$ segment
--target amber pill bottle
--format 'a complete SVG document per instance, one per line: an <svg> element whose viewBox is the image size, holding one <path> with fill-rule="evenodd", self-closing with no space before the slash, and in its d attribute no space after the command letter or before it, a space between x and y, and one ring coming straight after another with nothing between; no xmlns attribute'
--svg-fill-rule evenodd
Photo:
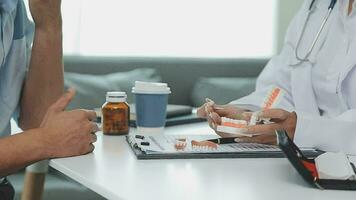
<svg viewBox="0 0 356 200"><path fill-rule="evenodd" d="M104 134L107 135L127 135L129 132L129 121L130 111L128 103L126 101L127 96L125 92L107 92L106 97L106 102L102 107L102 129Z"/></svg>

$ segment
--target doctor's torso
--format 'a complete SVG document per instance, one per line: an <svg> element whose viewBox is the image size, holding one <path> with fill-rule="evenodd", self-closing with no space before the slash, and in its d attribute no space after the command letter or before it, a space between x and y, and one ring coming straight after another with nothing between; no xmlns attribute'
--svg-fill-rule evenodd
<svg viewBox="0 0 356 200"><path fill-rule="evenodd" d="M354 68L356 64L356 8L348 16L348 0L339 0L336 5L322 33L310 58L312 67L311 72L311 86L315 95L315 100L321 115L330 117L339 115L347 109L356 109L356 71ZM305 34L302 40L299 50L300 54L305 54L321 24L323 19L326 14L330 2L327 0L318 0L316 6L316 10L312 14L307 25ZM296 38L292 38L293 42L295 42ZM297 38L299 33L295 34Z"/></svg>

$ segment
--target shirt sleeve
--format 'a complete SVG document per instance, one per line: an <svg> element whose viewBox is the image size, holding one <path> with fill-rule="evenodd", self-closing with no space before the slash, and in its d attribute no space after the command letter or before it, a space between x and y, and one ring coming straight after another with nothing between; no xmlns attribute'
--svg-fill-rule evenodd
<svg viewBox="0 0 356 200"><path fill-rule="evenodd" d="M23 39L25 39L25 46L26 50L24 56L26 66L23 66L26 68L26 72L25 76L26 76L29 69L33 41L34 35L34 31L35 27L33 22L29 19L27 12L26 7L23 1L19 1L19 5L18 3L16 18L22 18L20 19L15 20L15 22L17 26L21 26L21 27L17 29L22 31L18 31L21 32ZM18 120L20 115L20 108L21 110L20 104L18 104L12 116L12 117L18 124Z"/></svg>
<svg viewBox="0 0 356 200"><path fill-rule="evenodd" d="M317 117L308 115L307 113L297 112L297 125L294 137L294 141L298 146L305 147L311 147L319 149L319 150L336 152L341 151L348 154L356 155L356 135L354 131L356 128L356 109L352 109L345 112L338 116L330 118L331 117Z"/></svg>
<svg viewBox="0 0 356 200"><path fill-rule="evenodd" d="M35 26L32 20L29 19L26 8L23 2L24 1L21 1L22 5L22 12L24 12L25 13L24 18L24 36L26 40L26 52L27 68L28 70L29 66L31 57L32 47L34 36Z"/></svg>
<svg viewBox="0 0 356 200"><path fill-rule="evenodd" d="M25 6L23 1L16 1L16 4L11 4L15 7L12 10L4 11L1 19L2 23L2 35L1 39L4 49L4 58L0 70L0 110L1 108L0 117L1 117L0 124L0 137L8 135L10 132L9 125L10 119L13 117L16 121L18 117L18 111L20 108L20 102L21 92L27 71L30 58L30 52L33 35L33 25L29 20L27 15Z"/></svg>

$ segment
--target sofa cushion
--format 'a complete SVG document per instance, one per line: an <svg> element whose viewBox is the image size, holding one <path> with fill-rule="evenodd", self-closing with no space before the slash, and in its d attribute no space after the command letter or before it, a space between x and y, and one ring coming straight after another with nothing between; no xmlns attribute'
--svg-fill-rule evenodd
<svg viewBox="0 0 356 200"><path fill-rule="evenodd" d="M101 107L105 100L105 96L107 91L125 91L128 96L128 102L133 102L133 97L131 91L135 81L150 81L154 82L162 80L155 69L147 68L140 69L136 69L131 71L113 73L102 75L82 74L69 72L65 72L65 88L74 87L76 90L76 95L67 109L83 108L84 109L92 109L97 107Z"/></svg>
<svg viewBox="0 0 356 200"><path fill-rule="evenodd" d="M200 78L195 85L191 96L194 106L199 106L205 103L205 98L209 98L213 100L218 104L225 104L230 102L233 100L240 98L249 94L254 91L255 87L256 78L234 78L218 77L213 78Z"/></svg>

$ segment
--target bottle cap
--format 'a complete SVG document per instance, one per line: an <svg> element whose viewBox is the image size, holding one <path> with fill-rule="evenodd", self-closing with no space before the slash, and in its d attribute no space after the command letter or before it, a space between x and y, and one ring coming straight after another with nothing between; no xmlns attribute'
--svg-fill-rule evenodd
<svg viewBox="0 0 356 200"><path fill-rule="evenodd" d="M126 102L126 98L127 98L126 92L112 91L111 92L107 92L106 97L106 101L109 102Z"/></svg>

